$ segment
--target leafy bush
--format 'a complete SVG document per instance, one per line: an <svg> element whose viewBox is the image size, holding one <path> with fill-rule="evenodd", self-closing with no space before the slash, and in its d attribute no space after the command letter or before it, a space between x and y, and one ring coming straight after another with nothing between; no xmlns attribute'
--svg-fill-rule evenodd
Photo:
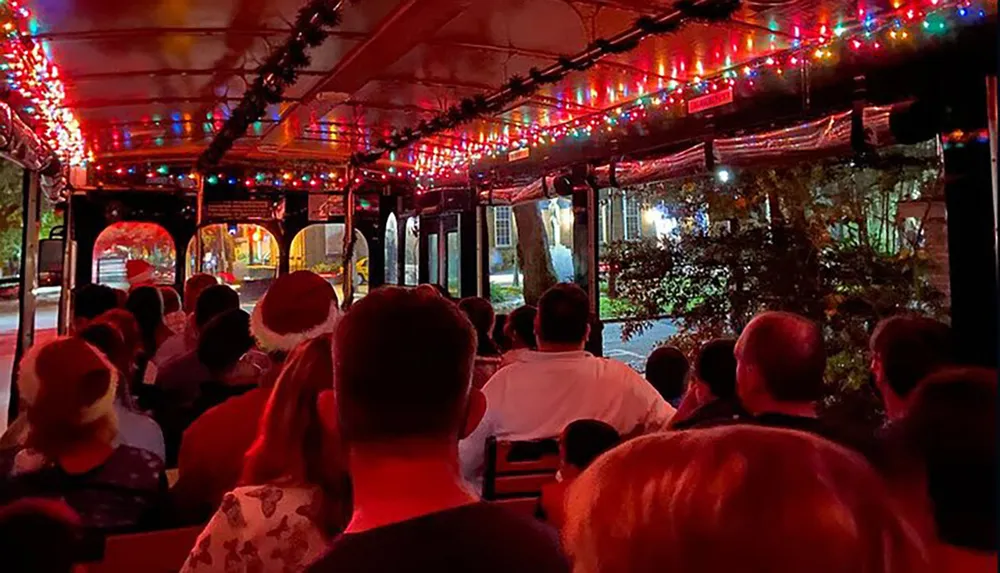
<svg viewBox="0 0 1000 573"><path fill-rule="evenodd" d="M622 311L632 313L623 333L627 338L649 326L653 318L667 314L674 316L679 332L668 341L692 352L709 338L737 335L755 314L765 310L786 310L802 314L819 322L825 330L829 357L828 377L833 392L864 388L868 379L868 336L878 319L909 309L944 318L947 298L929 282L933 264L919 248L921 237L907 231L896 215L896 203L918 195L933 196L939 188L940 165L919 149L906 151L898 161L884 161L879 169L860 169L838 162L776 169L760 169L742 172L733 185L721 186L706 178L629 190L648 203L659 202L681 221L672 237L609 244L602 256L606 284L613 281L615 298L601 305L617 317Z"/></svg>

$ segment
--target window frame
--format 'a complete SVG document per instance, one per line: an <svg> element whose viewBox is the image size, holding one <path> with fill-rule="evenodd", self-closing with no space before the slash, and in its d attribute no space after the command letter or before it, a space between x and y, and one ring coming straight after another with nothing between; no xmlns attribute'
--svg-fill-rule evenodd
<svg viewBox="0 0 1000 573"><path fill-rule="evenodd" d="M505 205L498 205L493 207L494 229L494 248L511 248L513 245L513 228L512 219L513 215L511 206ZM506 241L501 241L501 228L505 229L506 237ZM506 220L502 222L498 214L502 212L506 214Z"/></svg>
<svg viewBox="0 0 1000 573"><path fill-rule="evenodd" d="M623 226L623 238L627 241L640 239L642 234L641 223L641 209L638 201L634 198L630 198L627 194L623 193L622 198ZM634 223L634 237L630 230L630 226L629 222L630 218L629 209L630 206L634 206L635 210Z"/></svg>

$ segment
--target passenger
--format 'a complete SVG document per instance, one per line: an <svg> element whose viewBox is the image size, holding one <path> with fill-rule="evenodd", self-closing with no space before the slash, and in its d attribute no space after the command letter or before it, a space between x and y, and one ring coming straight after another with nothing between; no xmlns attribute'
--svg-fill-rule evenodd
<svg viewBox="0 0 1000 573"><path fill-rule="evenodd" d="M163 400L173 407L189 407L199 397L201 384L211 381L211 374L198 357L198 339L211 320L220 315L240 308L240 299L236 291L226 285L216 285L203 290L199 298L193 318L194 330L194 346L192 350L183 352L178 358L165 362L158 372L155 384L163 395ZM179 335L175 335L166 344L176 340Z"/></svg>
<svg viewBox="0 0 1000 573"><path fill-rule="evenodd" d="M161 364L157 355L160 345L173 334L164 322L164 306L162 296L157 288L150 286L140 286L131 290L127 303L127 309L133 314L139 327L142 353L139 364L142 384L154 384L156 377L157 369Z"/></svg>
<svg viewBox="0 0 1000 573"><path fill-rule="evenodd" d="M181 573L218 570L214 565L225 562L228 569L263 573L297 573L320 556L331 538L343 531L351 515L350 484L346 468L346 456L339 446L333 390L333 365L330 336L325 335L301 344L290 354L268 401L255 442L246 455L239 487L224 495L220 508L197 541ZM227 557L233 544L242 550L233 558ZM184 486L198 485L184 479Z"/></svg>
<svg viewBox="0 0 1000 573"><path fill-rule="evenodd" d="M259 377L258 387L214 407L192 423L184 434L179 459L179 496L184 516L208 517L198 513L207 507L209 513L217 507L223 495L237 484L243 462L243 456L254 442L263 412L278 375L265 373ZM277 279L257 306L251 319L251 328L259 344L280 360L274 368L280 368L288 352L303 342L331 333L339 318L335 292L330 284L314 273L300 271Z"/></svg>
<svg viewBox="0 0 1000 573"><path fill-rule="evenodd" d="M425 294L432 294L443 298L448 301L453 302L454 301L448 289L441 285L436 283L424 283L417 286L415 289Z"/></svg>
<svg viewBox="0 0 1000 573"><path fill-rule="evenodd" d="M568 487L598 457L621 443L621 438L618 432L608 424L595 420L577 420L567 426L560 436L560 468L557 475L557 481L543 486L540 501L538 517L547 521L558 529L562 528L565 522L565 495Z"/></svg>
<svg viewBox="0 0 1000 573"><path fill-rule="evenodd" d="M297 271L278 278L270 287L263 298L256 304L251 321L251 331L260 349L268 354L272 367L265 377L264 386L270 388L280 371L286 354L303 342L334 331L340 316L339 303L336 293L331 284L318 275L309 271Z"/></svg>
<svg viewBox="0 0 1000 573"><path fill-rule="evenodd" d="M689 415L682 414L683 403L670 427L676 430L703 428L738 422L749 417L741 405L737 394L736 377L737 365L734 353L736 339L720 338L703 344L697 356L695 376L691 383L685 401L693 398L695 405Z"/></svg>
<svg viewBox="0 0 1000 573"><path fill-rule="evenodd" d="M86 527L106 531L130 530L148 523L151 511L157 510L165 482L162 462L154 453L123 444L115 413L115 390L119 376L116 367L96 349L80 338L64 337L32 347L23 358L18 383L27 407L28 431L24 445L0 452L0 504L23 497L62 498L79 513Z"/></svg>
<svg viewBox="0 0 1000 573"><path fill-rule="evenodd" d="M135 409L127 384L116 384L115 407L121 441L126 445L149 451L157 455L161 460L165 459L163 436L158 424ZM106 322L103 315L77 334L82 339L88 342L103 353L118 369L120 381L127 379L122 370L131 366L131 355L123 340L121 334L114 325ZM24 445L28 431L27 414L23 413L10 424L0 440L0 449Z"/></svg>
<svg viewBox="0 0 1000 573"><path fill-rule="evenodd" d="M87 284L75 289L73 299L73 313L72 328L74 332L81 330L102 314L117 307L117 298L113 289L104 285L96 284Z"/></svg>
<svg viewBox="0 0 1000 573"><path fill-rule="evenodd" d="M206 274L195 274L186 281L184 289L183 310L186 316L184 328L173 335L164 342L159 351L164 365L186 353L196 350L198 334L200 330L196 320L197 303L202 293L211 287L218 285L216 278Z"/></svg>
<svg viewBox="0 0 1000 573"><path fill-rule="evenodd" d="M742 405L753 417L754 422L763 425L803 430L827 436L830 430L819 419L817 407L824 394L824 377L826 357L821 330L818 325L803 316L785 312L766 312L758 315L747 325L737 342L734 352L737 362L737 390Z"/></svg>
<svg viewBox="0 0 1000 573"><path fill-rule="evenodd" d="M888 440L903 457L890 473L893 490L908 495L912 504L931 517L926 527L931 540L931 559L935 571L943 573L991 573L997 571L997 433L997 371L980 368L951 368L941 370L924 380L910 396L906 414L891 427Z"/></svg>
<svg viewBox="0 0 1000 573"><path fill-rule="evenodd" d="M240 309L233 309L218 315L209 322L199 340L198 357L209 373L209 379L202 383L195 404L195 410L199 415L231 398L241 395L256 388L262 374L251 365L241 362L241 358L254 347L254 341L249 332L250 314Z"/></svg>
<svg viewBox="0 0 1000 573"><path fill-rule="evenodd" d="M132 314L124 309L117 308L106 312L98 317L96 323L111 325L117 329L122 338L124 346L123 352L128 356L128 364L117 364L120 368L124 367L122 372L126 377L122 380L134 381L137 367L136 361L141 351L141 344L138 324ZM129 386L127 383L122 386Z"/></svg>
<svg viewBox="0 0 1000 573"><path fill-rule="evenodd" d="M223 461L232 461L238 470L243 454L256 431L256 426L270 390L257 386L264 375L253 366L240 360L253 347L253 340L249 334L249 315L244 311L235 308L213 318L206 326L199 340L198 359L204 366L208 376L200 381L196 399L191 404L178 404L167 398L157 417L165 431L167 442L168 464L178 459L191 430L201 418L207 416L207 427L195 432L190 444L196 451L209 449ZM223 451L231 438L236 440L236 450L215 452L216 447ZM203 435L196 437L206 429L220 432L218 436ZM216 408L232 401L232 405ZM211 426L221 422L224 426ZM230 481L228 490L235 484Z"/></svg>
<svg viewBox="0 0 1000 573"><path fill-rule="evenodd" d="M641 437L624 444L598 459L570 487L566 506L567 522L562 534L576 573L729 572L737 571L833 573L928 573L926 550L912 525L902 516L881 479L860 456L834 444L802 432L739 425L691 432L675 432Z"/></svg>
<svg viewBox="0 0 1000 573"><path fill-rule="evenodd" d="M524 356L538 348L534 332L534 323L537 312L535 307L526 305L518 308L511 312L504 325L504 332L511 345L511 349L504 353L501 359L501 368L521 361Z"/></svg>
<svg viewBox="0 0 1000 573"><path fill-rule="evenodd" d="M500 350L492 338L492 331L496 319L492 304L487 300L480 297L468 297L460 301L458 305L473 325L477 333L477 347L473 378L473 383L476 388L482 388L486 383L500 367Z"/></svg>
<svg viewBox="0 0 1000 573"><path fill-rule="evenodd" d="M127 384L116 384L115 411L118 421L120 439L123 444L151 452L157 456L161 462L166 460L165 446L162 430L153 419L138 411L134 404ZM130 367L131 351L126 345L120 333L116 327L100 320L80 332L79 336L101 351L119 370L119 380L127 380L123 368Z"/></svg>
<svg viewBox="0 0 1000 573"><path fill-rule="evenodd" d="M195 313L197 302L202 292L208 288L219 284L217 279L213 276L205 273L196 273L187 279L184 286L184 297L183 295L184 312L190 316Z"/></svg>
<svg viewBox="0 0 1000 573"><path fill-rule="evenodd" d="M80 573L79 565L86 555L84 530L79 515L64 503L46 499L22 499L0 508L0 555L5 573Z"/></svg>
<svg viewBox="0 0 1000 573"><path fill-rule="evenodd" d="M669 404L675 408L679 407L681 399L686 391L689 366L689 362L681 350L673 346L661 346L653 351L647 359L645 366L645 378Z"/></svg>
<svg viewBox="0 0 1000 573"><path fill-rule="evenodd" d="M115 294L117 302L116 308L121 309L126 309L129 292L123 289L115 288L113 290Z"/></svg>
<svg viewBox="0 0 1000 573"><path fill-rule="evenodd" d="M870 348L872 356L871 366L876 390L881 395L888 420L896 420L905 414L910 394L920 381L935 371L953 362L950 328L946 324L921 316L896 316L880 321L871 338Z"/></svg>
<svg viewBox="0 0 1000 573"><path fill-rule="evenodd" d="M483 388L490 408L481 424L461 445L464 473L473 485L480 486L483 472L485 442L490 437L515 441L557 437L568 424L579 419L595 419L608 423L624 437L665 429L675 411L642 376L623 363L594 356L583 350L589 335L589 301L585 292L573 284L559 284L545 292L539 302L535 326L539 350L525 356L521 362L502 369Z"/></svg>
<svg viewBox="0 0 1000 573"><path fill-rule="evenodd" d="M354 513L345 533L334 540L328 553L308 570L313 573L357 571L398 573L444 571L555 573L569 570L553 532L533 520L480 500L463 482L458 465L458 438L474 427L485 406L481 393L470 386L476 345L475 330L457 307L436 296L397 287L377 289L351 306L335 334L335 391L341 429L347 445L354 498Z"/></svg>
<svg viewBox="0 0 1000 573"><path fill-rule="evenodd" d="M168 328L175 334L183 332L186 321L186 316L183 311L180 295L173 287L165 285L158 287L164 300L164 308L165 322Z"/></svg>

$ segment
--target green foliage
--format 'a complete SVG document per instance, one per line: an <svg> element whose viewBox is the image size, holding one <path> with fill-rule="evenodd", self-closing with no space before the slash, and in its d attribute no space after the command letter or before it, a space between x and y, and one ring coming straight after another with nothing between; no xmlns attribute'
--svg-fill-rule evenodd
<svg viewBox="0 0 1000 573"><path fill-rule="evenodd" d="M666 313L676 318L678 332L669 342L691 351L710 338L736 335L756 313L766 310L787 310L808 316L824 325L830 359L828 378L843 388L859 388L867 379L867 345L869 332L877 320L908 308L943 318L946 313L944 296L929 283L930 264L919 247L920 233L909 232L896 215L897 202L920 195L929 196L937 192L940 173L936 159L924 157L925 149L909 149L873 169L835 162L742 171L728 187L707 178L651 186L634 191L645 204L661 203L680 223L673 237L609 244L602 259L606 275L613 275L615 302L607 304L614 317L622 308L632 312L623 332L627 338L649 326L652 319Z"/></svg>
<svg viewBox="0 0 1000 573"><path fill-rule="evenodd" d="M9 162L0 162L0 276L16 276L20 271L20 260L22 237L22 169ZM52 228L62 224L62 213L56 211L53 205L43 198L40 209L39 239L47 238Z"/></svg>

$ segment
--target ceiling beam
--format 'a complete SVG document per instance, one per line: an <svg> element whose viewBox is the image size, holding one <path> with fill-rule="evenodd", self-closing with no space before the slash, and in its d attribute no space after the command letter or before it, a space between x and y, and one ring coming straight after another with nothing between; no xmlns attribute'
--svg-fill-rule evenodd
<svg viewBox="0 0 1000 573"><path fill-rule="evenodd" d="M385 17L368 37L343 56L328 76L315 83L302 99L302 103L312 103L318 94L324 92L335 92L353 94L416 47L431 37L440 29L472 5L473 0L403 0ZM332 102L317 102L312 110L300 105L290 105L281 116L281 122L266 131L263 138L265 144L279 144L281 139L289 140L289 130L282 129L280 124L288 121L301 124L310 117L322 118L338 104Z"/></svg>
<svg viewBox="0 0 1000 573"><path fill-rule="evenodd" d="M377 76L372 79L373 82L378 82L411 85L417 85L429 87L435 87L473 91L487 91L497 89L498 86L484 83L428 78L420 78L409 76L397 76L388 75L384 76Z"/></svg>
<svg viewBox="0 0 1000 573"><path fill-rule="evenodd" d="M179 27L148 27L140 28L88 30L57 32L44 32L33 35L34 39L52 42L85 41L158 37L165 36L200 36L204 37L219 36L249 36L256 37L285 36L290 32L290 28L231 28L223 27L219 28ZM360 41L366 38L366 33L332 30L329 35L342 39Z"/></svg>
<svg viewBox="0 0 1000 573"><path fill-rule="evenodd" d="M63 72L71 84L78 84L83 82L134 77L169 77L174 76L187 77L210 76L216 74L229 74L235 76L248 76L257 74L257 68L242 68L218 69L188 69L168 68L149 70L112 71L84 73ZM325 76L327 72L320 70L304 70L297 73L302 76Z"/></svg>
<svg viewBox="0 0 1000 573"><path fill-rule="evenodd" d="M443 49L462 49L493 52L521 56L554 62L565 54L540 50L519 48L511 46L505 46L490 44L442 39L429 41L429 45ZM660 74L656 72L605 58L595 61L595 66L621 70L631 73L637 73L667 80L686 81L687 78L676 78Z"/></svg>
<svg viewBox="0 0 1000 573"><path fill-rule="evenodd" d="M158 104L178 104L183 103L216 104L242 101L242 97L172 97L133 98L129 99L89 99L66 103L69 108L76 110L99 109L113 107L122 107ZM286 102L299 102L298 98L282 98Z"/></svg>

